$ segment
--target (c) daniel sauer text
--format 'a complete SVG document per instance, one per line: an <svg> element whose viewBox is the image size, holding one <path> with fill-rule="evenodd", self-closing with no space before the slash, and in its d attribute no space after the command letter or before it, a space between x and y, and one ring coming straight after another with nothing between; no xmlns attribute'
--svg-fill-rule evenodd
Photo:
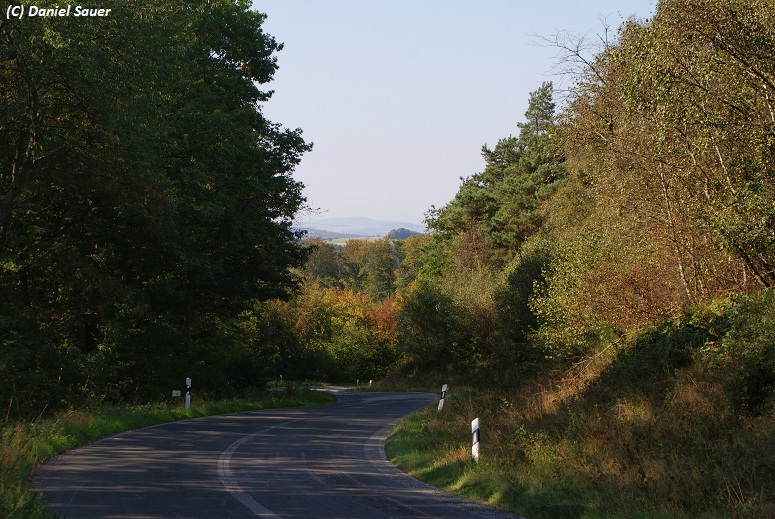
<svg viewBox="0 0 775 519"><path fill-rule="evenodd" d="M50 7L40 7L33 5L9 5L6 11L6 19L16 18L21 19L25 17L41 18L42 17L106 17L110 15L112 8L96 8L80 6L80 5L73 6L69 4L63 7L58 6Z"/></svg>

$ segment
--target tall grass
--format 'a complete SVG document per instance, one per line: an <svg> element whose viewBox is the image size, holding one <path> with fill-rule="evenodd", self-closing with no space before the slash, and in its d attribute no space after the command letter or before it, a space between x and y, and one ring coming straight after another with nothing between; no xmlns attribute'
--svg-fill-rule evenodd
<svg viewBox="0 0 775 519"><path fill-rule="evenodd" d="M514 384L506 390L450 387L442 413L431 407L402 422L388 439L386 453L399 467L434 486L522 514L530 519L581 518L775 518L775 401L770 380L772 361L765 353L775 332L769 325L775 305L763 305L748 298L714 312L702 312L666 321L619 343L601 344L594 354L559 371L546 371ZM481 461L475 465L470 458L470 421L477 416L481 421Z"/></svg>
<svg viewBox="0 0 775 519"><path fill-rule="evenodd" d="M136 406L103 406L89 409L73 410L56 417L38 419L32 422L5 422L0 429L0 517L15 518L28 518L51 517L42 505L38 496L28 489L34 467L44 462L49 458L68 449L79 446L99 438L127 430L184 419L253 410L321 404L335 400L334 396L327 393L311 391L261 392L252 398L195 403L187 410L179 404L166 403Z"/></svg>

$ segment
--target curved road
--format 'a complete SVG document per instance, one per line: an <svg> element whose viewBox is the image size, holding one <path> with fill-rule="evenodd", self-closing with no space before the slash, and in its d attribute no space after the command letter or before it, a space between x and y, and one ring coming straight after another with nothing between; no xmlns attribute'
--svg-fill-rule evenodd
<svg viewBox="0 0 775 519"><path fill-rule="evenodd" d="M477 518L506 519L514 516L443 493L400 472L384 456L383 445L385 437L401 417L434 401L434 395L419 393L342 393L338 402L320 406L222 415L155 426L115 435L59 456L38 470L32 488L43 493L51 512L72 518L234 518L241 517L282 518L427 518L464 519Z"/></svg>

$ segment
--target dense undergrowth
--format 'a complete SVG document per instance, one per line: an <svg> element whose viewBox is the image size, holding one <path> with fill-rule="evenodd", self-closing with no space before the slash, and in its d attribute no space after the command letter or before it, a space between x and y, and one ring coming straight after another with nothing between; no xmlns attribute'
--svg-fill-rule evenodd
<svg viewBox="0 0 775 519"><path fill-rule="evenodd" d="M336 398L328 393L309 391L288 391L284 392L265 392L248 398L223 401L202 401L187 409L178 404L163 403L134 406L106 406L87 409L72 410L54 417L39 419L31 422L7 421L0 426L0 517L26 518L49 517L39 496L28 489L34 468L56 454L100 438L123 431L168 422L205 416L254 410L319 404L332 401Z"/></svg>
<svg viewBox="0 0 775 519"><path fill-rule="evenodd" d="M594 353L562 368L514 378L509 385L492 386L485 377L474 385L472 378L450 387L442 413L431 407L402 422L387 442L388 457L409 473L444 489L523 514L529 518L760 518L775 517L775 392L773 363L775 344L775 293L768 291L757 297L741 296L723 304L693 311L642 330L633 337L599 345ZM481 462L474 465L470 453L470 421L477 416L481 422Z"/></svg>

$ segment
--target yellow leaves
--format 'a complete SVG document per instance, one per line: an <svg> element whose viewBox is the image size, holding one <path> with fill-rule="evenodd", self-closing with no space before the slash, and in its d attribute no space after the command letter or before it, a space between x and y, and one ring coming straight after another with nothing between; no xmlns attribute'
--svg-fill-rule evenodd
<svg viewBox="0 0 775 519"><path fill-rule="evenodd" d="M22 267L16 263L12 261L7 261L2 264L2 270L7 273L16 273L20 271Z"/></svg>
<svg viewBox="0 0 775 519"><path fill-rule="evenodd" d="M569 324L602 321L621 326L643 323L679 309L686 301L706 301L728 290L741 290L740 279L754 279L758 270L760 279L772 281L772 272L766 272L774 250L765 236L747 222L768 220L767 208L737 203L734 196L748 180L763 185L772 182L770 143L774 128L769 89L775 74L770 50L775 46L775 5L768 1L718 0L678 0L660 3L652 23L629 24L622 29L619 42L605 50L598 59L605 77L600 83L580 84L567 110L561 136L566 146L568 168L581 180L594 203L591 213L570 231L550 218L551 231L569 245L570 255L549 279L550 302ZM719 250L728 242L739 256L731 259ZM561 214L560 199L548 202L548 212Z"/></svg>
<svg viewBox="0 0 775 519"><path fill-rule="evenodd" d="M366 330L369 335L378 341L392 344L395 340L400 303L393 300L374 301L368 295L356 292L350 289L322 288L310 286L290 304L288 309L295 317L295 328L298 335L305 342L320 340L327 341L347 328L358 328Z"/></svg>

